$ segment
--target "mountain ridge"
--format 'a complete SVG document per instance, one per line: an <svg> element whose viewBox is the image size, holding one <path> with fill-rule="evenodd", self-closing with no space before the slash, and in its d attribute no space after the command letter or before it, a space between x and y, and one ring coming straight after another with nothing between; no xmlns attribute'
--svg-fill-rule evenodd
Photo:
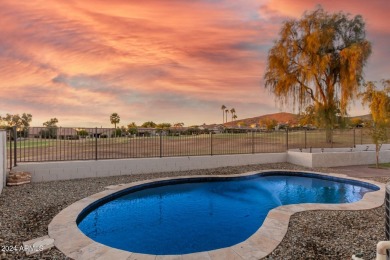
<svg viewBox="0 0 390 260"><path fill-rule="evenodd" d="M261 121L270 119L272 120L276 120L278 123L282 123L297 124L299 120L298 119L298 115L296 114L285 112L279 112L277 113L267 114L255 117L247 118L228 122L223 124L224 126L229 127L238 126L236 125L240 123L248 126L250 126L254 124L260 124Z"/></svg>
<svg viewBox="0 0 390 260"><path fill-rule="evenodd" d="M275 113L267 114L255 117L240 119L234 121L230 121L226 123L223 124L224 126L229 127L235 127L239 124L243 124L249 127L250 126L256 124L260 124L261 121L271 119L275 120L280 124L298 124L299 122L299 116L300 115L291 113L285 112L277 112L279 113ZM359 118L365 121L372 119L371 114L366 114L364 115L345 117L351 119Z"/></svg>

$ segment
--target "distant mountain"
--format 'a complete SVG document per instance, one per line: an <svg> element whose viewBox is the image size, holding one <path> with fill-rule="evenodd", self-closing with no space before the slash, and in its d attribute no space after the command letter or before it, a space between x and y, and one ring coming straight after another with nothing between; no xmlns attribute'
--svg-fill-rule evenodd
<svg viewBox="0 0 390 260"><path fill-rule="evenodd" d="M367 115L362 115L358 116L348 117L350 119L354 119L358 118L364 121L368 121L372 120L372 115L370 114L365 114Z"/></svg>
<svg viewBox="0 0 390 260"><path fill-rule="evenodd" d="M266 119L273 119L277 121L278 123L283 124L295 125L299 124L299 116L296 114L289 113L285 112L279 112L281 113L268 114L256 117L250 118L241 119L224 123L224 126L229 127L236 127L239 125L237 124L242 124L248 127L258 124L262 121ZM364 121L370 121L372 118L371 114L368 114L364 115L349 117L345 117L349 119L359 118L363 120Z"/></svg>
<svg viewBox="0 0 390 260"><path fill-rule="evenodd" d="M294 125L294 124L298 124L298 115L290 113L282 112L279 113L269 114L251 118L241 119L226 123L224 123L224 126L229 127L237 127L238 123L243 124L249 127L249 126L258 124L262 121L266 119L273 119L280 123L284 124L287 123Z"/></svg>

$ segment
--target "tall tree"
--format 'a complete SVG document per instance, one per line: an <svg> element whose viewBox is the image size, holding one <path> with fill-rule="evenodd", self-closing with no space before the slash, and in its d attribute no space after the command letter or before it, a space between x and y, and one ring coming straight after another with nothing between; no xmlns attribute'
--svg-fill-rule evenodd
<svg viewBox="0 0 390 260"><path fill-rule="evenodd" d="M128 133L132 135L133 135L137 134L138 130L138 128L136 124L134 123L136 122L133 122L127 125L128 129Z"/></svg>
<svg viewBox="0 0 390 260"><path fill-rule="evenodd" d="M57 127L57 123L59 122L57 118L51 118L51 119L43 123L43 127L44 126L48 128L53 127Z"/></svg>
<svg viewBox="0 0 390 260"><path fill-rule="evenodd" d="M233 120L236 120L237 118L236 112L233 117Z"/></svg>
<svg viewBox="0 0 390 260"><path fill-rule="evenodd" d="M156 123L155 123L152 121L146 121L148 122L144 122L141 126L145 128L155 128L157 126Z"/></svg>
<svg viewBox="0 0 390 260"><path fill-rule="evenodd" d="M32 120L32 115L30 114L23 113L21 117L21 123L24 128L28 128L29 127Z"/></svg>
<svg viewBox="0 0 390 260"><path fill-rule="evenodd" d="M363 124L363 120L360 118L352 118L349 123L350 126L355 127L361 127Z"/></svg>
<svg viewBox="0 0 390 260"><path fill-rule="evenodd" d="M19 114L14 114L16 115L9 114L7 113L5 117L2 118L2 121L5 122L8 127L18 126L20 124L19 121L20 123L20 118Z"/></svg>
<svg viewBox="0 0 390 260"><path fill-rule="evenodd" d="M0 116L0 128L10 129L11 128L15 126L16 127L17 135L21 137L26 137L28 134L30 124L32 120L32 115L30 114L23 113L21 117L19 114L13 114L15 115L10 114L6 114L5 118Z"/></svg>
<svg viewBox="0 0 390 260"><path fill-rule="evenodd" d="M166 129L171 127L171 124L169 123L160 123L156 125L156 128L161 129Z"/></svg>
<svg viewBox="0 0 390 260"><path fill-rule="evenodd" d="M274 130L275 128L278 124L278 123L275 119L269 118L264 118L264 119L260 121L260 125L265 126L267 130Z"/></svg>
<svg viewBox="0 0 390 260"><path fill-rule="evenodd" d="M234 108L230 109L230 110L232 118L232 122L233 120L233 119L235 112L236 112Z"/></svg>
<svg viewBox="0 0 390 260"><path fill-rule="evenodd" d="M366 91L360 94L363 98L362 101L363 105L369 105L370 110L372 117L372 122L370 126L370 130L372 139L375 144L376 148L376 167L379 168L379 152L383 143L385 143L388 139L387 133L387 129L390 124L390 96L389 98L390 90L390 80L382 80L383 88L382 90L378 90L375 82L370 82L372 81L366 83Z"/></svg>
<svg viewBox="0 0 390 260"><path fill-rule="evenodd" d="M15 127L19 130L23 129L26 130L29 126L32 120L32 115L30 114L23 113L21 117L19 114L6 114L6 116L0 119L6 123L8 127L10 127L17 126Z"/></svg>
<svg viewBox="0 0 390 260"><path fill-rule="evenodd" d="M227 119L229 111L229 109L225 109L226 120L226 124L228 122Z"/></svg>
<svg viewBox="0 0 390 260"><path fill-rule="evenodd" d="M315 107L312 105L310 105L305 108L304 112L301 112L299 116L299 121L300 125L304 126L313 125L318 126L318 122L316 114Z"/></svg>
<svg viewBox="0 0 390 260"><path fill-rule="evenodd" d="M110 120L111 124L114 124L115 131L114 132L114 137L118 136L117 135L116 125L120 122L120 117L118 113L112 113L110 116Z"/></svg>
<svg viewBox="0 0 390 260"><path fill-rule="evenodd" d="M43 127L44 126L48 129L45 131L46 130L41 130L40 133L41 136L44 136L44 138L57 138L57 123L59 122L57 118L51 118L51 119L43 123Z"/></svg>
<svg viewBox="0 0 390 260"><path fill-rule="evenodd" d="M225 113L224 115L226 107L227 106L223 105L222 104L221 109L223 112L223 123L225 123L224 119L225 121Z"/></svg>
<svg viewBox="0 0 390 260"><path fill-rule="evenodd" d="M116 128L116 126L120 121L120 116L116 113L112 113L110 116L110 120L111 124L114 124L114 128Z"/></svg>
<svg viewBox="0 0 390 260"><path fill-rule="evenodd" d="M331 129L335 121L338 108L341 116L345 115L349 103L358 94L363 78L363 69L371 52L371 43L366 40L365 25L362 16L358 15L352 18L343 12L329 14L320 7L312 12L305 13L300 20L289 20L284 23L280 32L280 37L269 52L265 80L265 86L271 90L284 105L292 102L293 106L298 106L300 110L309 104L314 104L317 114L321 119L322 124L327 130L327 141L331 142Z"/></svg>
<svg viewBox="0 0 390 260"><path fill-rule="evenodd" d="M135 122L133 122L127 125L129 129L130 128L137 128L137 126Z"/></svg>

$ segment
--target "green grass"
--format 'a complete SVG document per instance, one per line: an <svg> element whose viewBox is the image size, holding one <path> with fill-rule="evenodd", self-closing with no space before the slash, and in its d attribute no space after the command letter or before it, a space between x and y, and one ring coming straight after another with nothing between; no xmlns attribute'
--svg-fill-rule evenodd
<svg viewBox="0 0 390 260"><path fill-rule="evenodd" d="M27 141L17 141L17 148L32 148L45 147L49 146L55 142L55 140L38 140L30 139ZM10 146L14 147L14 143L10 144L10 142L7 142L7 148L11 147Z"/></svg>
<svg viewBox="0 0 390 260"><path fill-rule="evenodd" d="M383 163L379 165L382 167L390 168L390 162L388 163Z"/></svg>
<svg viewBox="0 0 390 260"><path fill-rule="evenodd" d="M379 169L390 169L390 162L386 163L379 163ZM368 167L370 168L377 168L376 165L377 164L373 164Z"/></svg>

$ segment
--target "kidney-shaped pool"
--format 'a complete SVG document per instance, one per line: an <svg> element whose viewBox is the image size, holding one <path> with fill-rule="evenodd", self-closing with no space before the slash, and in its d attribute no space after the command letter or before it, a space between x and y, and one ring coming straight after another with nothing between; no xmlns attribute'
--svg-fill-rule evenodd
<svg viewBox="0 0 390 260"><path fill-rule="evenodd" d="M205 251L232 246L245 240L259 229L270 210L282 205L305 203L349 203L359 201L366 192L380 190L377 186L368 183L308 173L279 172L240 177L212 178L204 177L155 182L133 187L102 199L83 210L77 219L78 227L85 235L98 242L111 247L133 252L158 255L174 255Z"/></svg>

